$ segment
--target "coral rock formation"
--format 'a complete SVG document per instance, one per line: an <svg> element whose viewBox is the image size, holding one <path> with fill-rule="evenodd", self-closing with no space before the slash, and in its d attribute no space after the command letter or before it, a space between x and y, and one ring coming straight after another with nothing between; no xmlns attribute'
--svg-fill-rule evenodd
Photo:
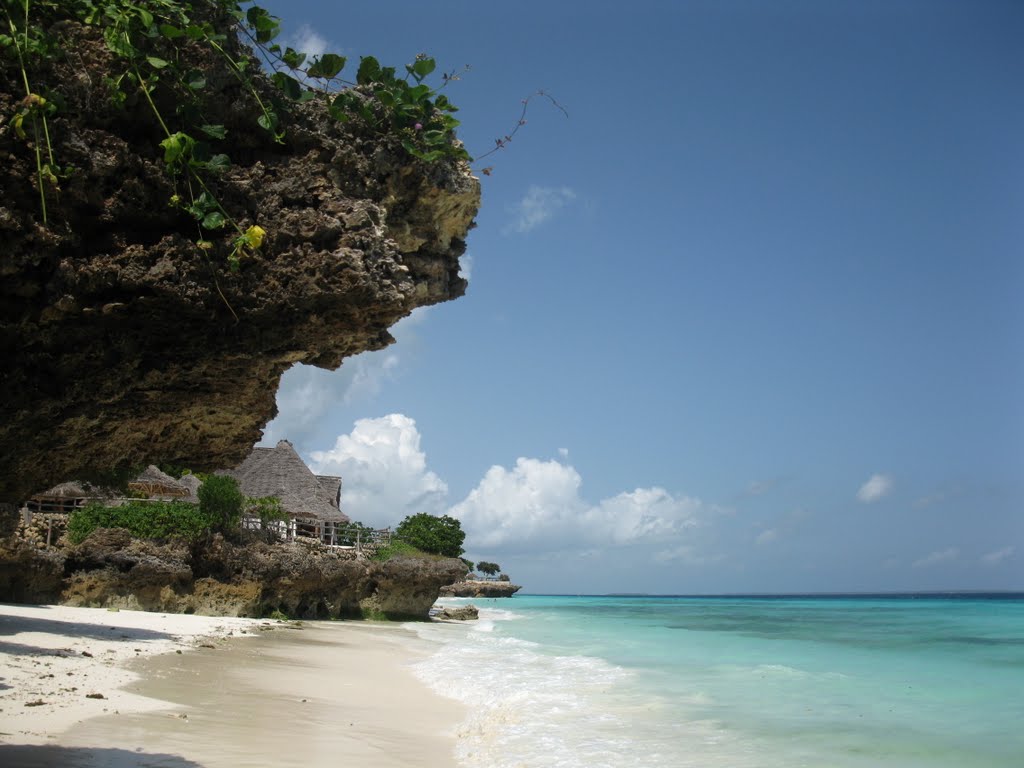
<svg viewBox="0 0 1024 768"><path fill-rule="evenodd" d="M325 619L330 618L426 619L441 587L466 573L462 560L401 557L383 562L370 561L314 544L233 544L217 536L209 543L191 548L181 542L161 544L132 538L126 530L100 528L78 546L41 550L13 537L0 543L0 592L6 600L210 615L265 616L278 612L293 618Z"/></svg>
<svg viewBox="0 0 1024 768"><path fill-rule="evenodd" d="M440 593L441 597L470 597L487 598L510 597L523 587L503 581L478 581L468 580L449 584L443 587Z"/></svg>
<svg viewBox="0 0 1024 768"><path fill-rule="evenodd" d="M104 78L118 74L98 32L66 21L60 33L73 57L53 60L37 79L62 85L63 106L48 122L55 158L71 171L49 199L49 223L41 222L34 153L12 130L0 130L0 237L4 244L0 273L0 505L21 502L32 492L95 471L167 461L206 471L239 463L274 414L279 376L296 362L334 369L347 357L391 343L387 328L416 308L456 298L466 290L458 263L480 202L479 184L464 163L446 160L428 166L405 153L397 138L329 119L319 102L295 106L286 124L287 140L281 145L255 126L258 114L222 61L197 51L193 63L207 78L206 120L226 126L233 165L210 183L243 228L256 223L267 231L262 248L232 273L220 244L210 253L198 247L195 220L167 203L176 191L160 152L161 130L138 94L132 94L121 110L113 108ZM25 95L16 64L0 62L0 115L12 115ZM273 98L266 81L257 77L256 86Z"/></svg>

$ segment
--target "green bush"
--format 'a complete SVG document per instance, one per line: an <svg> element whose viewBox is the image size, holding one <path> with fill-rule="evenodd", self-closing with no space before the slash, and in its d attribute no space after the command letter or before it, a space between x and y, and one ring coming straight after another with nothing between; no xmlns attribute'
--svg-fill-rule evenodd
<svg viewBox="0 0 1024 768"><path fill-rule="evenodd" d="M208 475L204 479L198 491L199 507L203 515L211 521L213 530L225 533L232 533L239 530L245 499L234 478L222 475Z"/></svg>
<svg viewBox="0 0 1024 768"><path fill-rule="evenodd" d="M391 543L376 550L370 559L379 562L385 562L396 557L402 556L413 557L430 557L426 553L403 541L393 540Z"/></svg>
<svg viewBox="0 0 1024 768"><path fill-rule="evenodd" d="M462 545L465 539L465 534L458 520L447 515L435 516L423 512L405 518L396 529L395 536L402 541L424 552L451 557L460 557L464 551Z"/></svg>
<svg viewBox="0 0 1024 768"><path fill-rule="evenodd" d="M163 539L178 537L191 541L197 540L210 533L211 521L200 510L197 505L178 501L166 502L143 502L133 501L117 507L109 507L93 503L71 514L68 524L68 539L77 545L97 528L123 528L138 538Z"/></svg>

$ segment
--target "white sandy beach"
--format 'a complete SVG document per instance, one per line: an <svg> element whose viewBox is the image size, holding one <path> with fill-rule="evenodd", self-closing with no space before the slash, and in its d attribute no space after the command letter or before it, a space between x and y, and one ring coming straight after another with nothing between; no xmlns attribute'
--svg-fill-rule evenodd
<svg viewBox="0 0 1024 768"><path fill-rule="evenodd" d="M366 768L397 768L401 766L455 767L453 731L464 715L459 705L434 694L412 675L406 664L421 656L418 639L398 625L355 622L305 622L297 626L272 621L48 606L40 607L0 605L0 764L6 768L47 766L136 768L212 768L244 766L360 766Z"/></svg>

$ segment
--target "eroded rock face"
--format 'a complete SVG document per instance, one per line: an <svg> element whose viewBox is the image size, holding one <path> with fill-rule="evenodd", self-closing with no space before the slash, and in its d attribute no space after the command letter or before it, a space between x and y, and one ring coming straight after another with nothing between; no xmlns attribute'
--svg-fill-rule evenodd
<svg viewBox="0 0 1024 768"><path fill-rule="evenodd" d="M278 145L256 126L257 113L223 63L197 49L190 64L207 74L206 120L226 126L233 167L210 183L242 228L256 223L268 231L262 249L233 274L226 265L227 245L208 252L196 247L196 222L167 202L184 189L167 174L159 146L161 131L139 94L131 94L122 111L113 107L104 80L114 65L97 32L67 21L60 32L76 56L36 76L60 84L65 104L48 122L57 163L74 169L48 197L48 225L42 224L33 150L11 130L0 130L0 243L0 502L18 503L37 490L96 471L166 461L206 471L239 463L274 415L279 376L296 361L333 369L346 357L391 343L387 328L417 307L455 299L466 290L457 263L480 202L480 187L464 164L448 161L427 166L407 156L396 138L329 119L315 102L300 106L286 120L287 142ZM17 67L0 62L0 115L13 115L24 94ZM270 85L257 83L270 99Z"/></svg>
<svg viewBox="0 0 1024 768"><path fill-rule="evenodd" d="M88 607L108 607L165 612L258 617L280 612L292 618L324 619L339 618L426 619L443 585L465 573L465 565L458 559L399 558L381 563L358 559L350 554L304 543L236 545L217 536L208 544L191 548L181 543L160 544L132 538L125 530L98 529L78 546L40 550L18 543L15 549L0 553L0 596L9 601L65 604Z"/></svg>
<svg viewBox="0 0 1024 768"><path fill-rule="evenodd" d="M461 581L444 586L441 591L441 596L491 598L510 597L522 588L521 586L501 581Z"/></svg>

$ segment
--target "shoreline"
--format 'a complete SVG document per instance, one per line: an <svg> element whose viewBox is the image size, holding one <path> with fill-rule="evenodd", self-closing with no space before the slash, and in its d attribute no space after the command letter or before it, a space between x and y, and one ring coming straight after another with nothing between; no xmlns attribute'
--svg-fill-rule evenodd
<svg viewBox="0 0 1024 768"><path fill-rule="evenodd" d="M389 768L427 764L441 768L455 768L455 732L466 712L460 704L435 693L408 666L434 650L401 625L363 622L288 622L97 609L0 605L0 754L6 767L37 768L42 766L204 768L275 765L314 768L345 762L370 768Z"/></svg>

